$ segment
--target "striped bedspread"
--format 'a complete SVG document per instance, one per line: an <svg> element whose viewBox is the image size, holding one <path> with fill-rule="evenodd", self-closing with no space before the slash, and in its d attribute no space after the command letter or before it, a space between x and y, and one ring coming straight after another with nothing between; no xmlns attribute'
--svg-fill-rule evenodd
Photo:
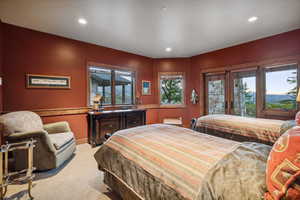
<svg viewBox="0 0 300 200"><path fill-rule="evenodd" d="M258 139L264 141L274 143L287 129L291 128L292 123L288 123L291 121L276 120L257 118L244 117L232 115L226 115L217 114L213 115L208 115L198 118L196 126L199 127L203 127L218 131L230 133L244 136Z"/></svg>
<svg viewBox="0 0 300 200"><path fill-rule="evenodd" d="M144 189L138 187L145 187L145 175L151 174L151 180L159 180L161 183L149 187L166 187L170 190L176 191L183 199L196 199L202 182L210 168L211 168L228 153L233 151L240 143L200 133L184 128L160 124L155 124L128 129L119 131L112 136L98 151L95 155L95 157L101 169L109 172L115 175L145 199L156 199L153 197L148 197ZM125 167L126 163L123 159L129 160L131 164L134 163L136 167ZM136 172L136 168L141 169L145 172L142 176ZM142 177L143 180L137 180ZM152 189L157 191L157 188ZM170 199L176 199L175 197Z"/></svg>

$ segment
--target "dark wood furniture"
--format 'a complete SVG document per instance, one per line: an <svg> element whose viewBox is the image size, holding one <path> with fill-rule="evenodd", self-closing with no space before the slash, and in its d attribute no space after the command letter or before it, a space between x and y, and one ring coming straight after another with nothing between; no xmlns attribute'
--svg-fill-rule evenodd
<svg viewBox="0 0 300 200"><path fill-rule="evenodd" d="M97 112L89 112L88 115L89 128L88 135L88 141L92 146L96 146L102 144L106 140L105 137L108 134L112 134L117 131L128 128L144 125L146 124L146 110L142 109L130 109L128 110L117 110Z"/></svg>

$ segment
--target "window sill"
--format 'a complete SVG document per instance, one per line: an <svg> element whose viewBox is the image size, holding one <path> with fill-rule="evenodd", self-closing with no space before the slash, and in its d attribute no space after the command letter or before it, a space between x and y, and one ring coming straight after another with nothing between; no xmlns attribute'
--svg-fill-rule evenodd
<svg viewBox="0 0 300 200"><path fill-rule="evenodd" d="M122 109L130 109L135 108L138 106L136 105L125 104L123 105L103 105L101 108L105 109L103 110L107 110ZM92 106L89 107L92 109Z"/></svg>
<svg viewBox="0 0 300 200"><path fill-rule="evenodd" d="M180 105L159 105L159 108L171 108L169 109L175 108L173 109L180 108L184 108L188 107L184 104Z"/></svg>

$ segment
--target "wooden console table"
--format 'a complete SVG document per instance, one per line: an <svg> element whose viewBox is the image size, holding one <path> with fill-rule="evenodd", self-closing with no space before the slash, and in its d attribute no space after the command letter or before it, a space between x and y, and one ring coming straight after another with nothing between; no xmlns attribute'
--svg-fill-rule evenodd
<svg viewBox="0 0 300 200"><path fill-rule="evenodd" d="M117 131L128 128L144 125L146 124L146 109L131 109L127 110L117 110L97 112L88 112L88 126L89 124L88 139L89 143L93 146L96 146L101 144L106 140L105 137L106 134L112 134Z"/></svg>

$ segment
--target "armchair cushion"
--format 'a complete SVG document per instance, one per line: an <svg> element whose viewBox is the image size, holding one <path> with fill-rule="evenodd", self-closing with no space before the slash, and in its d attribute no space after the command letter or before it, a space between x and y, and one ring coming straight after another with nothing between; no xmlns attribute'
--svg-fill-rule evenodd
<svg viewBox="0 0 300 200"><path fill-rule="evenodd" d="M49 139L49 134L45 131L43 130L39 130L41 131L23 132L15 133L8 136L7 139L10 142L19 142L21 141L33 139L38 140L44 148L45 149L47 149L47 152L51 153L55 153L55 149L50 138Z"/></svg>
<svg viewBox="0 0 300 200"><path fill-rule="evenodd" d="M50 134L49 137L53 144L56 150L60 150L61 149L70 142L74 140L74 136L72 132L66 132L64 133Z"/></svg>
<svg viewBox="0 0 300 200"><path fill-rule="evenodd" d="M44 130L45 130L50 134L60 133L71 132L71 130L69 126L68 122L62 121L64 122L58 122L46 124L43 126Z"/></svg>
<svg viewBox="0 0 300 200"><path fill-rule="evenodd" d="M0 123L2 124L3 128L3 134L5 135L9 135L14 133L25 132L30 132L43 130L43 126L41 118L35 113L34 112L26 111L19 111L17 112L13 112L5 114L0 116Z"/></svg>

